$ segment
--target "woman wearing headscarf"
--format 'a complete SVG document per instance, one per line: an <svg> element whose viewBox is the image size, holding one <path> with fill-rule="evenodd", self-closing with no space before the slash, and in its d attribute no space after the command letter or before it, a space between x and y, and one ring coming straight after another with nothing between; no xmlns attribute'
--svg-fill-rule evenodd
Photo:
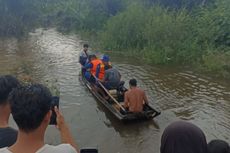
<svg viewBox="0 0 230 153"><path fill-rule="evenodd" d="M207 144L205 136L201 129L196 126L193 124L183 121L178 121L171 124L167 127L163 133L161 140L161 147L160 149L161 153L207 153Z"/></svg>
<svg viewBox="0 0 230 153"><path fill-rule="evenodd" d="M218 140L219 139L215 140L212 140L212 141L208 143L208 153L230 153L230 147L228 143L222 140Z"/></svg>

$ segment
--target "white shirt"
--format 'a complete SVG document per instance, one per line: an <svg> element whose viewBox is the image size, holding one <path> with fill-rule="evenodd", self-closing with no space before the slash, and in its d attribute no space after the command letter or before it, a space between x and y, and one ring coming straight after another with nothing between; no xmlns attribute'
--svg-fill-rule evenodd
<svg viewBox="0 0 230 153"><path fill-rule="evenodd" d="M86 61L87 64L89 60L88 57L91 53L89 51L88 50L86 55L85 51L83 51L80 53L79 60L80 62L80 57L87 58Z"/></svg>
<svg viewBox="0 0 230 153"><path fill-rule="evenodd" d="M87 55L85 51L83 51L80 53L80 57L85 57L86 58L89 53L87 50Z"/></svg>
<svg viewBox="0 0 230 153"><path fill-rule="evenodd" d="M45 145L37 151L34 153L77 153L77 151L69 144L62 144L55 146L49 145L47 144ZM13 152L9 151L7 147L0 149L0 153L11 153Z"/></svg>

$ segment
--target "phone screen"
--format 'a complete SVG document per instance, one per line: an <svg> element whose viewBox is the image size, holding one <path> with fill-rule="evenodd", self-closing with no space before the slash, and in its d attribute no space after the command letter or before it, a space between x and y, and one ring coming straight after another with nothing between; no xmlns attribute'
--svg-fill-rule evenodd
<svg viewBox="0 0 230 153"><path fill-rule="evenodd" d="M56 114L54 110L54 108L56 105L59 109L59 97L55 96L52 97L51 105L52 115L51 116L50 123L48 124L53 125L57 125L56 118Z"/></svg>
<svg viewBox="0 0 230 153"><path fill-rule="evenodd" d="M80 153L98 153L98 150L96 149L82 149L81 148Z"/></svg>

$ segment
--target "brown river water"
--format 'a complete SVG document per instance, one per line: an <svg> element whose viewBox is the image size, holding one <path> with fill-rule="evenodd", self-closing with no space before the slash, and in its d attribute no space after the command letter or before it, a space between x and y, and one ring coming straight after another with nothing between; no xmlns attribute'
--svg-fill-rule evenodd
<svg viewBox="0 0 230 153"><path fill-rule="evenodd" d="M123 123L117 120L106 108L96 101L87 89L82 84L79 80L80 65L78 63L78 57L84 42L78 35L64 35L52 29L45 30L38 29L25 38L19 40L13 39L0 39L0 74L13 74L23 78L30 76L34 80L41 83L48 82L59 89L61 98L60 106L66 120L70 127L76 141L81 148L88 147L94 147L99 149L100 153L159 153L160 141L161 135L165 127L173 121L182 119L196 124L203 130L207 137L208 141L217 138L230 142L230 81L217 80L210 77L197 74L193 72L174 68L153 66L147 65L143 62L133 59L116 55L111 55L112 64L119 69L122 75L122 79L126 81L132 78L137 78L139 85L147 92L148 97L151 101L151 105L163 113L153 120L149 121L133 123ZM46 134L46 142L52 144L56 144L60 142L59 134L55 127L49 127ZM12 127L16 124L11 120Z"/></svg>

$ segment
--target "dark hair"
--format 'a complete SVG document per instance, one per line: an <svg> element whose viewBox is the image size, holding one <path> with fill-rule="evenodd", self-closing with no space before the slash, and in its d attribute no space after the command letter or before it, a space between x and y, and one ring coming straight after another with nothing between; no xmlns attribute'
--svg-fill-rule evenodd
<svg viewBox="0 0 230 153"><path fill-rule="evenodd" d="M91 54L93 55L89 55L89 60L91 60L93 58L97 58L95 54Z"/></svg>
<svg viewBox="0 0 230 153"><path fill-rule="evenodd" d="M0 76L0 105L5 104L7 101L8 96L11 91L14 89L12 88L15 88L20 85L19 81L14 77L10 75L6 75L4 76Z"/></svg>
<svg viewBox="0 0 230 153"><path fill-rule="evenodd" d="M208 147L208 153L230 153L230 148L228 143L222 140L211 140L213 141L209 142Z"/></svg>
<svg viewBox="0 0 230 153"><path fill-rule="evenodd" d="M14 119L20 130L21 130L28 133L33 131L37 129L41 124L45 116L49 111L51 107L51 104L52 96L48 88L47 88L40 84L36 84L32 85L22 86L13 90L9 96L9 101L11 105L11 107L12 115Z"/></svg>
<svg viewBox="0 0 230 153"><path fill-rule="evenodd" d="M129 82L130 85L133 86L137 86L137 80L135 79L131 79Z"/></svg>
<svg viewBox="0 0 230 153"><path fill-rule="evenodd" d="M84 48L88 48L90 46L88 44L84 44L83 46Z"/></svg>

